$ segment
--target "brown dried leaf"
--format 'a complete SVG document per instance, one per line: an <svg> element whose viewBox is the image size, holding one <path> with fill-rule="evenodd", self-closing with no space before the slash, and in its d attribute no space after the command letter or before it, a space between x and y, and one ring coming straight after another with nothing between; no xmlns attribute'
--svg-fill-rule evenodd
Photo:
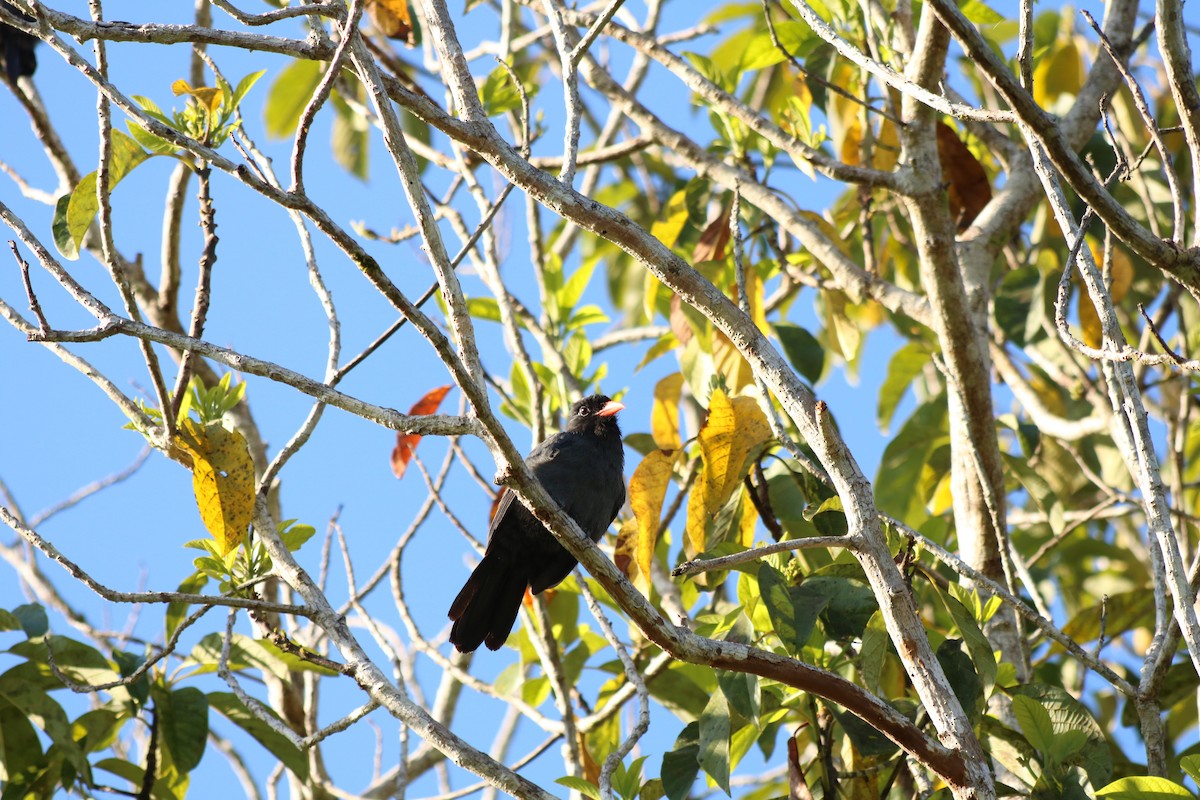
<svg viewBox="0 0 1200 800"><path fill-rule="evenodd" d="M726 256L727 245L731 237L730 222L731 206L726 206L715 220L707 225L693 249L692 256L693 262L723 260Z"/></svg>
<svg viewBox="0 0 1200 800"><path fill-rule="evenodd" d="M682 310L682 300L677 294L673 294L670 303L669 325L681 347L686 345L693 337L693 332L691 326Z"/></svg>
<svg viewBox="0 0 1200 800"><path fill-rule="evenodd" d="M788 738L788 765L789 787L789 800L813 800L813 796L806 782L803 770L799 760L798 746L794 736Z"/></svg>
<svg viewBox="0 0 1200 800"><path fill-rule="evenodd" d="M937 125L937 139L939 158L945 179L949 185L948 194L951 213L956 220L959 231L966 230L991 199L992 193L985 169L951 128L940 121Z"/></svg>

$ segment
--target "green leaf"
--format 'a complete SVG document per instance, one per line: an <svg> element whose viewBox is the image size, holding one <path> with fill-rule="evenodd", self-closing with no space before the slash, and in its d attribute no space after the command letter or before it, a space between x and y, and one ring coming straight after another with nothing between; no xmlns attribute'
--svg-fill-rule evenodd
<svg viewBox="0 0 1200 800"><path fill-rule="evenodd" d="M699 726L696 721L687 725L680 734L675 743L674 749L664 754L660 774L664 791L668 800L683 800L689 796L690 790L696 779L699 771Z"/></svg>
<svg viewBox="0 0 1200 800"><path fill-rule="evenodd" d="M1008 688L1009 695L1025 697L1036 701L1048 714L1052 722L1054 735L1059 736L1068 731L1077 730L1085 732L1088 738L1087 744L1072 755L1066 763L1082 767L1093 786L1100 786L1108 782L1112 776L1113 766L1112 752L1103 730L1086 707L1061 687L1047 684L1032 683Z"/></svg>
<svg viewBox="0 0 1200 800"><path fill-rule="evenodd" d="M232 100L230 104L232 108L237 108L242 100L248 92L267 71L264 69L249 74L242 78L232 92Z"/></svg>
<svg viewBox="0 0 1200 800"><path fill-rule="evenodd" d="M19 618L11 612L6 610L0 609L0 631L12 631L23 630Z"/></svg>
<svg viewBox="0 0 1200 800"><path fill-rule="evenodd" d="M600 800L600 792L598 787L591 782L583 779L571 776L566 776L555 779L555 782L569 789L576 791L585 796L594 800Z"/></svg>
<svg viewBox="0 0 1200 800"><path fill-rule="evenodd" d="M825 351L818 340L804 328L790 323L777 323L772 326L781 343L785 355L796 371L811 384L817 383L823 373L825 362Z"/></svg>
<svg viewBox="0 0 1200 800"><path fill-rule="evenodd" d="M798 21L780 21L774 23L776 37L787 54L802 60L806 57L818 40L815 34L806 23ZM747 43L740 65L742 71L760 70L784 61L786 56L775 44L764 24L764 30Z"/></svg>
<svg viewBox="0 0 1200 800"><path fill-rule="evenodd" d="M1005 21L1005 17L994 10L981 0L967 0L960 6L960 10L967 19L976 24L982 26L994 25Z"/></svg>
<svg viewBox="0 0 1200 800"><path fill-rule="evenodd" d="M1186 756L1180 759L1180 768L1195 781L1200 785L1200 754L1195 754Z"/></svg>
<svg viewBox="0 0 1200 800"><path fill-rule="evenodd" d="M797 654L805 643L799 640L795 617L795 609L788 583L781 573L768 564L764 563L758 569L758 579L761 598L765 605L774 630L790 653Z"/></svg>
<svg viewBox="0 0 1200 800"><path fill-rule="evenodd" d="M1046 517L1052 532L1056 535L1064 531L1065 523L1064 509L1060 500L1044 477L1031 467L1026 459L1002 453L1006 468L1014 474Z"/></svg>
<svg viewBox="0 0 1200 800"><path fill-rule="evenodd" d="M37 731L24 711L0 697L0 765L11 781L15 776L31 772L45 762L42 748Z"/></svg>
<svg viewBox="0 0 1200 800"><path fill-rule="evenodd" d="M330 99L335 112L331 136L331 145L334 158L341 167L354 176L364 181L368 178L370 129L366 119L346 102L338 92L332 92Z"/></svg>
<svg viewBox="0 0 1200 800"><path fill-rule="evenodd" d="M832 639L857 638L861 635L871 617L879 607L872 591L860 581L838 576L814 575L805 580L801 588L815 596L823 596L829 599L819 614L827 634Z"/></svg>
<svg viewBox="0 0 1200 800"><path fill-rule="evenodd" d="M519 92L508 72L503 66L497 66L487 77L479 90L479 97L487 116L493 116L520 109L522 105L521 97Z"/></svg>
<svg viewBox="0 0 1200 800"><path fill-rule="evenodd" d="M730 770L730 744L731 728L728 704L723 694L718 691L712 695L699 720L699 750L697 758L699 765L717 784L726 794L730 794L729 774Z"/></svg>
<svg viewBox="0 0 1200 800"><path fill-rule="evenodd" d="M277 732L247 709L233 693L211 692L207 694L208 705L240 727L261 744L301 781L307 781L309 772L307 756L296 747L288 738ZM278 718L276 713L268 708L265 712Z"/></svg>
<svg viewBox="0 0 1200 800"><path fill-rule="evenodd" d="M96 172L92 172L82 178L70 193L58 199L52 223L52 231L56 246L65 259L74 260L79 257L79 246L98 211ZM109 191L113 190L126 175L150 156L134 139L117 130L113 130L109 169Z"/></svg>
<svg viewBox="0 0 1200 800"><path fill-rule="evenodd" d="M1096 791L1096 797L1105 800L1168 800L1172 798L1188 798L1194 800L1194 795L1184 787L1165 778L1149 776L1133 776L1117 780Z"/></svg>
<svg viewBox="0 0 1200 800"><path fill-rule="evenodd" d="M55 663L59 670L77 683L100 684L116 680L120 677L114 667L99 651L87 644L62 636L49 635L43 638L21 641L9 648L8 653L26 658L27 662L13 667L4 674L0 681L13 680L26 687L34 687L42 691L62 688L63 684L49 668L47 646L52 647ZM121 687L116 687L109 692L124 701L125 691Z"/></svg>
<svg viewBox="0 0 1200 800"><path fill-rule="evenodd" d="M1042 274L1036 265L1027 265L1007 273L997 288L993 306L997 326L1014 345L1022 347L1040 331L1040 323L1044 315L1041 294Z"/></svg>
<svg viewBox="0 0 1200 800"><path fill-rule="evenodd" d="M88 774L90 767L84 754L73 737L70 723L62 707L41 688L21 679L11 670L0 677L0 703L6 703L16 708L45 734L71 766L80 773Z"/></svg>
<svg viewBox="0 0 1200 800"><path fill-rule="evenodd" d="M859 652L859 669L864 686L870 691L878 693L880 679L890 640L881 611L876 611L872 615L862 634L862 642Z"/></svg>
<svg viewBox="0 0 1200 800"><path fill-rule="evenodd" d="M241 634L234 634L230 643L228 662L229 669L236 672L255 669L283 680L287 678L288 669L271 651L265 648L261 642ZM217 670L223 646L224 636L218 633L212 633L202 638L193 649L184 663L185 666L199 666L197 674L210 673Z"/></svg>
<svg viewBox="0 0 1200 800"><path fill-rule="evenodd" d="M716 689L716 682L712 670L683 662L673 662L661 679L648 682L648 689L652 697L682 720L690 723L701 715L711 695Z"/></svg>
<svg viewBox="0 0 1200 800"><path fill-rule="evenodd" d="M969 720L974 724L979 720L983 695L983 685L971 659L962 649L962 641L957 639L946 639L938 646L935 655L955 695Z"/></svg>
<svg viewBox="0 0 1200 800"><path fill-rule="evenodd" d="M623 798L627 800L633 800L638 797L638 790L641 784L642 766L648 756L640 756L627 765L622 762L618 764L614 772L612 781L613 789Z"/></svg>
<svg viewBox="0 0 1200 800"><path fill-rule="evenodd" d="M168 604L165 616L165 638L170 639L189 613L190 604L180 601L174 601ZM178 593L199 594L209 581L209 576L202 572L197 571L182 581L177 588Z"/></svg>
<svg viewBox="0 0 1200 800"><path fill-rule="evenodd" d="M543 674L525 680L521 685L521 699L532 707L538 707L549 698L551 690L549 678Z"/></svg>
<svg viewBox="0 0 1200 800"><path fill-rule="evenodd" d="M72 735L88 753L97 752L107 749L116 739L122 727L130 718L109 708L97 708L84 713L72 722ZM4 729L4 725L0 722L0 729Z"/></svg>
<svg viewBox="0 0 1200 800"><path fill-rule="evenodd" d="M830 708L833 714L858 752L866 757L886 757L890 756L898 751L898 746L874 727L860 719L852 713L835 708Z"/></svg>
<svg viewBox="0 0 1200 800"><path fill-rule="evenodd" d="M140 655L119 650L113 650L112 655L113 661L117 663L119 675L123 679L131 677L145 662L145 658ZM147 673L143 673L136 681L126 687L134 701L140 706L145 704L149 696L150 690L150 682L147 677Z"/></svg>
<svg viewBox="0 0 1200 800"><path fill-rule="evenodd" d="M279 534L285 546L291 552L296 552L315 534L316 530L314 526L303 524L293 524L296 520L288 520L280 525Z"/></svg>
<svg viewBox="0 0 1200 800"><path fill-rule="evenodd" d="M39 604L23 604L13 609L11 613L19 622L21 628L28 638L35 638L46 634L49 629L48 618L44 607Z"/></svg>
<svg viewBox="0 0 1200 800"><path fill-rule="evenodd" d="M606 313L599 307L595 305L588 304L573 311L566 325L567 330L573 330L581 328L587 325L608 323L610 319Z"/></svg>
<svg viewBox="0 0 1200 800"><path fill-rule="evenodd" d="M1046 709L1035 699L1023 696L1014 696L1013 701L1013 711L1018 724L1030 745L1042 753L1049 753L1052 746L1054 735L1053 723Z"/></svg>
<svg viewBox="0 0 1200 800"><path fill-rule="evenodd" d="M156 706L160 722L160 732L174 764L178 771L185 774L193 770L200 762L205 752L209 728L208 719L208 702L203 692L195 687L185 687L169 692L157 692Z"/></svg>
<svg viewBox="0 0 1200 800"><path fill-rule="evenodd" d="M148 131L132 120L126 120L126 126L131 136L144 148L154 154L167 155L176 153L180 148L168 141ZM167 117L150 98L133 94L132 98L142 109L146 115L168 127L175 128L174 121Z"/></svg>
<svg viewBox="0 0 1200 800"><path fill-rule="evenodd" d="M757 675L746 673L718 670L718 683L721 691L725 696L731 709L738 714L748 723L757 724L761 706L761 694Z"/></svg>
<svg viewBox="0 0 1200 800"><path fill-rule="evenodd" d="M939 591L938 593L965 642L978 675L982 682L982 689L986 697L995 683L997 668L995 656L990 643L982 631L974 617L963 604L953 597Z"/></svg>
<svg viewBox="0 0 1200 800"><path fill-rule="evenodd" d="M569 316L581 297L591 279L595 267L598 262L594 260L587 260L575 271L558 292L557 301L561 316Z"/></svg>
<svg viewBox="0 0 1200 800"><path fill-rule="evenodd" d="M1088 736L1084 731L1076 730L1059 731L1054 738L1050 758L1054 763L1063 763L1086 746L1088 742Z"/></svg>
<svg viewBox="0 0 1200 800"><path fill-rule="evenodd" d="M107 758L99 761L95 764L96 768L120 777L135 786L141 786L144 781L145 771L142 767L122 759L114 758ZM167 783L161 780L156 780L151 790L151 800L181 800L170 789Z"/></svg>
<svg viewBox="0 0 1200 800"><path fill-rule="evenodd" d="M897 408L909 387L930 361L930 352L923 343L914 341L905 345L895 352L889 362L885 379L880 389L877 410L877 422L882 430L887 431Z"/></svg>
<svg viewBox="0 0 1200 800"><path fill-rule="evenodd" d="M944 395L938 395L919 406L885 448L877 475L875 490L876 505L882 511L893 515L911 525L918 525L926 519L925 500L914 488L920 485L923 472L928 467L929 457L935 446L947 435L947 408Z"/></svg>
<svg viewBox="0 0 1200 800"><path fill-rule="evenodd" d="M496 322L500 322L501 318L498 303L494 297L472 297L467 299L467 305L468 313L473 317L480 319Z"/></svg>
<svg viewBox="0 0 1200 800"><path fill-rule="evenodd" d="M323 62L297 59L282 70L269 89L264 108L264 118L267 135L272 138L285 138L294 134L304 110L322 77L325 66Z"/></svg>

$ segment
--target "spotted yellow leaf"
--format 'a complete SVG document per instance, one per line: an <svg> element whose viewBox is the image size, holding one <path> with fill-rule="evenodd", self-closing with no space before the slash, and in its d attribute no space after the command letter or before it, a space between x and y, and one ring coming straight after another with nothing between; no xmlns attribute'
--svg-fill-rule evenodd
<svg viewBox="0 0 1200 800"><path fill-rule="evenodd" d="M244 542L252 518L255 499L255 479L253 462L245 439L238 431L226 429L218 423L204 424L189 419L182 421L176 444L191 460L194 494L203 523L218 545L222 555L231 552Z"/></svg>

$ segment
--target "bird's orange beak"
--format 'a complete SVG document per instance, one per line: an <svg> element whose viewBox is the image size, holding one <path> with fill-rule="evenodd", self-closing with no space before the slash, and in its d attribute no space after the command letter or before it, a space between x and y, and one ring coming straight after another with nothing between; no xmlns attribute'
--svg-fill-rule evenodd
<svg viewBox="0 0 1200 800"><path fill-rule="evenodd" d="M620 402L610 400L606 405L596 412L598 416L614 416L626 407Z"/></svg>

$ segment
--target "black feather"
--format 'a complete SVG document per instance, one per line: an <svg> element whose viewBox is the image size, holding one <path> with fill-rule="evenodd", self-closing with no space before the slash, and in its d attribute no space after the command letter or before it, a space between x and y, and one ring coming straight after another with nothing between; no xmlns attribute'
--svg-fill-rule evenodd
<svg viewBox="0 0 1200 800"><path fill-rule="evenodd" d="M19 77L33 75L37 66L35 47L39 40L35 37L0 21L0 61L5 75L11 83L15 83ZM0 0L0 9L26 22L32 22L33 18L20 12L10 3Z"/></svg>

